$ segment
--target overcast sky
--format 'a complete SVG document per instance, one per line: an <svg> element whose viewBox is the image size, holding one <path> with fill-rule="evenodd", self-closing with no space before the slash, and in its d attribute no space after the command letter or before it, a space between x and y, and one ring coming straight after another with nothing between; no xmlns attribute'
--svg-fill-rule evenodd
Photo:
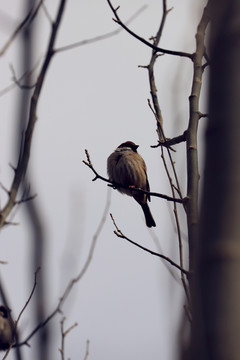
<svg viewBox="0 0 240 360"><path fill-rule="evenodd" d="M41 96L38 109L38 120L35 129L29 170L32 193L37 193L36 201L40 210L45 231L46 251L46 261L44 270L47 275L49 296L48 311L52 311L68 282L79 273L86 261L93 237L103 214L109 189L103 181L92 182L93 174L82 162L85 157L84 149L88 149L95 168L102 176L106 176L106 158L122 142L130 140L140 145L139 152L146 161L151 191L171 195L159 150L150 148L157 140L155 119L148 106L147 100L150 96L146 69L137 66L149 64L151 50L123 31L114 37L57 54L51 63ZM178 271L173 269L175 280L163 261L146 253L114 235L114 226L108 213L102 232L98 238L90 267L82 279L75 287L64 307L67 328L77 321L78 325L66 338L66 358L83 359L87 340L91 341L89 359L100 360L139 360L176 359L175 355L183 303L183 292ZM150 206L158 227L150 230L146 227L141 209L133 199L111 190L110 210L119 227L128 237L144 246L163 253L178 262L178 242L174 227L172 207L161 199L153 197ZM1 277L7 290L14 316L18 315L31 289L34 275L31 268L31 236L23 205L15 211L13 220L19 222L18 226L8 227L1 232L1 260L7 261L8 265L1 265ZM192 77L192 65L190 60L164 55L159 58L156 67L156 75L159 100L163 116L166 137L180 134L185 130L188 120L188 98L190 94ZM82 2L71 0L67 4L57 41L57 48L115 30L118 26L112 20L113 15L105 0L90 0ZM168 2L168 7L173 9L169 14L160 47L190 52L194 51L196 27L202 12L205 1L173 0ZM16 87L0 97L1 114L0 151L0 181L9 188L13 173L8 164L15 162L16 127L19 91ZM141 36L148 39L156 33L160 22L162 5L160 0L120 0L113 5L121 5L119 15L125 21L146 3L148 7L129 25ZM19 1L0 2L0 41L2 46L22 18L23 10ZM0 92L12 83L12 74L8 64L12 64L18 77L20 44L17 38L4 56L0 58ZM36 60L41 59L45 51L50 29L46 16L41 10L37 27ZM185 145L179 145L174 155L183 193L186 191L185 160ZM54 321L53 359L60 359L60 315ZM33 328L30 306L23 316L19 326L24 338ZM58 1L46 0L45 5L53 18ZM32 359L33 349L28 347L24 350L25 360ZM186 230L184 213L179 211L183 226L183 239ZM187 244L184 239L185 263L187 267ZM1 207L4 203L5 195L1 189Z"/></svg>

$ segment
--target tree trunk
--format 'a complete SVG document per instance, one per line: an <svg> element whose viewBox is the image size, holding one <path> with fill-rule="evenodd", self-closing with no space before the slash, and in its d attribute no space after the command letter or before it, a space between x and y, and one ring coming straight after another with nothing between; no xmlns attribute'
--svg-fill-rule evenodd
<svg viewBox="0 0 240 360"><path fill-rule="evenodd" d="M209 121L206 134L206 155L199 242L195 264L195 288L193 333L191 353L191 359L218 360L240 360L240 2L236 0L213 0L211 6L210 76L209 97Z"/></svg>

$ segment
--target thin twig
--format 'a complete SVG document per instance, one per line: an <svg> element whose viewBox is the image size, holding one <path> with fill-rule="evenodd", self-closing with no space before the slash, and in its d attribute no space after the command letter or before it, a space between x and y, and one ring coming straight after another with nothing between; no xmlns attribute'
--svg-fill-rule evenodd
<svg viewBox="0 0 240 360"><path fill-rule="evenodd" d="M144 247L130 239L122 233L122 232L118 227L114 219L112 214L110 214L111 218L116 229L114 232L114 234L118 237L126 240L136 246L149 253L153 255L161 258L165 260L185 274L189 276L189 272L176 263L168 257L162 254L157 253L145 247Z"/></svg>
<svg viewBox="0 0 240 360"><path fill-rule="evenodd" d="M85 353L84 360L87 360L89 353L89 348L90 342L88 339L86 342L86 349Z"/></svg>
<svg viewBox="0 0 240 360"><path fill-rule="evenodd" d="M3 55L12 43L15 38L26 24L30 24L30 23L36 16L44 0L40 0L34 11L34 7L32 7L26 16L23 20L17 27L14 31L13 33L5 44L0 51L0 56L4 56Z"/></svg>
<svg viewBox="0 0 240 360"><path fill-rule="evenodd" d="M185 205L187 198L183 199L175 167L175 164L172 158L171 152L170 151L170 147L167 147L167 151L170 162L176 183L176 187L169 172L167 165L167 163L164 156L163 146L161 146L161 155L166 173L168 178L172 193L172 197L175 198L175 189L182 200L183 205L186 206ZM179 250L179 255L180 265L182 269L183 267L183 260L182 239L180 226L176 201L175 201L173 206L173 210L176 224L178 238ZM190 302L190 297L188 287L184 276L184 272L181 271L181 279L183 286L188 302L189 304ZM160 131L158 131L159 136L159 140L160 142L162 138L165 143L166 139L162 128L162 124L160 121L158 124L159 128L160 126Z"/></svg>
<svg viewBox="0 0 240 360"><path fill-rule="evenodd" d="M47 8L45 4L43 2L42 7L43 11L50 24L52 24L53 21L50 14L49 13Z"/></svg>
<svg viewBox="0 0 240 360"><path fill-rule="evenodd" d="M62 312L62 307L68 296L75 284L77 284L82 278L88 269L92 259L94 252L97 240L101 232L106 220L108 213L110 205L110 192L108 192L108 194L104 211L102 217L94 235L92 241L88 255L88 256L84 265L82 269L77 276L70 281L66 287L56 307L50 315L42 322L38 324L26 338L26 339L22 341L19 345L20 346L24 345L28 345L29 340L42 328L52 320L55 316L57 314Z"/></svg>
<svg viewBox="0 0 240 360"><path fill-rule="evenodd" d="M188 53L179 51L176 51L164 49L154 45L138 35L128 28L125 23L122 22L117 13L117 11L119 7L115 9L112 4L110 0L107 0L108 3L113 13L114 13L115 19L112 19L117 23L123 28L130 34L137 39L146 45L158 52L163 52L161 53L172 55L189 58L190 59L192 60L193 54Z"/></svg>
<svg viewBox="0 0 240 360"><path fill-rule="evenodd" d="M178 239L179 253L179 260L181 268L183 267L183 251L182 238L179 220L178 214L177 207L176 203L174 203L173 208L174 215L176 226ZM161 156L164 164L165 170L167 174L172 191L173 197L175 196L175 188L168 170L167 164L164 156L164 152L162 146L161 148ZM188 302L190 305L190 297L188 288L183 271L181 271L181 279L186 296Z"/></svg>
<svg viewBox="0 0 240 360"><path fill-rule="evenodd" d="M172 192L172 197L174 204L174 215L177 229L179 248L180 269L183 269L183 262L182 243L180 226L179 222L176 201L173 199L176 199L175 192L176 190L182 201L178 201L183 203L181 191L174 163L170 150L174 150L171 148L171 144L166 138L164 134L163 127L163 120L157 94L157 89L155 81L154 70L154 66L156 61L158 57L158 45L160 41L163 31L167 16L170 11L167 8L167 0L162 1L163 8L163 12L158 31L156 35L153 39L153 45L154 45L150 62L148 66L146 66L149 75L149 79L150 91L152 99L153 107L151 104L150 100L148 100L148 104L156 119L157 125L157 131L159 139L159 144L163 144L161 147L163 163L167 174ZM143 39L138 37L125 26L121 21L117 13L117 9L114 9L110 1L107 0L116 18L115 22L116 21L134 36L148 45ZM175 185L169 172L164 156L163 147L164 144L167 149L167 151L170 161L176 184ZM181 271L181 278L186 295L189 301L188 288L185 279L184 275L184 271ZM176 143L185 140L185 135L175 139ZM172 55L179 55L174 52ZM190 57L192 58L192 54ZM173 140L172 144L174 144Z"/></svg>
<svg viewBox="0 0 240 360"><path fill-rule="evenodd" d="M20 77L15 79L13 77L13 83L12 83L1 90L0 91L0 96L2 96L4 95L15 88L17 85L18 82L20 84L23 79L27 77L30 77L39 65L42 60L42 57L40 57L31 70L28 70L21 75ZM14 72L14 69L12 65L10 63L10 70ZM35 83L34 87L36 85ZM14 170L15 172L15 167ZM16 78L16 75L15 76Z"/></svg>
<svg viewBox="0 0 240 360"><path fill-rule="evenodd" d="M29 304L31 300L34 293L35 289L37 285L37 277L38 273L40 270L40 268L36 268L38 269L35 272L34 279L34 283L30 294L29 297L24 306L20 312L16 321L16 328L17 326L19 321L22 315L26 308Z"/></svg>
<svg viewBox="0 0 240 360"><path fill-rule="evenodd" d="M9 194L9 198L6 204L0 213L0 227L2 227L5 222L7 217L15 205L16 199L20 185L24 178L27 169L30 156L31 145L32 141L32 137L36 122L37 118L37 108L43 84L51 61L54 54L53 50L59 28L63 14L65 6L66 0L61 0L59 6L56 17L55 21L52 25L52 30L46 54L46 56L39 74L35 88L31 99L28 123L25 134L23 149L19 154L18 164L17 165L14 178L11 187Z"/></svg>
<svg viewBox="0 0 240 360"><path fill-rule="evenodd" d="M20 80L18 79L17 79L13 65L10 65L10 68L12 72L12 78L14 82L20 89L25 90L27 89L28 90L35 88L36 84L31 85L27 85L21 84ZM26 74L25 72L25 76L27 73L28 77L31 73L32 72L27 72Z"/></svg>
<svg viewBox="0 0 240 360"><path fill-rule="evenodd" d="M65 339L69 332L73 330L79 324L75 323L66 330L64 330L64 323L66 319L67 318L63 317L60 323L61 329L61 348L59 350L61 355L61 359L64 360L65 360Z"/></svg>
<svg viewBox="0 0 240 360"><path fill-rule="evenodd" d="M81 46L86 45L100 41L110 38L117 35L119 33L123 30L121 27L113 31L91 38L83 40L64 46L55 49L55 53L61 52L63 51L67 51L72 49L77 48ZM136 17L146 9L147 5L143 5L140 9L135 12L126 22L126 24L130 24Z"/></svg>
<svg viewBox="0 0 240 360"><path fill-rule="evenodd" d="M163 142L159 141L157 145L152 145L151 148L156 148L162 146L170 149L171 150L175 150L170 147L173 145L175 145L186 141L186 134L184 131L184 133L180 135L170 139L165 139Z"/></svg>
<svg viewBox="0 0 240 360"><path fill-rule="evenodd" d="M21 317L25 310L29 304L31 300L35 290L37 283L37 275L40 269L39 267L35 272L34 278L34 282L33 287L29 296L25 304L19 314L17 319L14 324L14 333L17 334L17 327ZM3 360L5 360L7 357L10 351L13 347L15 347L19 346L18 341L15 342L17 343L12 342L9 347L7 351L2 359ZM12 322L12 319L11 320Z"/></svg>
<svg viewBox="0 0 240 360"><path fill-rule="evenodd" d="M122 31L122 27L115 30L92 38L82 40L71 44L54 49L54 54L55 54L73 49L86 45L94 43L99 41L104 40L117 35L118 33ZM27 71L22 75L18 79L11 64L10 67L13 73L13 80L14 82L1 90L0 91L0 96L2 96L13 89L18 86L22 89L30 89L34 88L37 84L27 85L27 86L21 83L22 80L33 73L38 66L43 57L41 57L36 63L33 69ZM144 5L126 21L126 25L127 24L131 23L138 15L146 9L147 5ZM43 1L45 1L41 0L42 4L42 8L48 20L52 25L52 20Z"/></svg>
<svg viewBox="0 0 240 360"><path fill-rule="evenodd" d="M26 202L30 201L36 198L37 196L37 194L32 195L27 197L25 197L17 201L15 201L15 205L19 205Z"/></svg>

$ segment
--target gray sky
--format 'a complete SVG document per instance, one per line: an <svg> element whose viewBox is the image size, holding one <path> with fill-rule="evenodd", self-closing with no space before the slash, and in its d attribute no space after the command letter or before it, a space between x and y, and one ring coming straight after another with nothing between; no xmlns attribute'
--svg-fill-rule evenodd
<svg viewBox="0 0 240 360"><path fill-rule="evenodd" d="M108 187L101 181L92 182L93 174L81 161L85 158L84 149L88 149L95 168L101 175L106 176L106 158L122 142L130 140L140 145L139 152L146 161L151 190L170 195L170 190L162 164L159 149L151 149L150 145L157 144L155 120L148 106L149 90L147 71L137 65L147 65L150 59L151 50L123 31L115 37L58 54L53 59L41 96L38 111L38 119L34 134L30 168L32 192L38 194L36 201L40 208L44 224L47 247L47 259L44 271L48 274L49 312L55 307L59 297L69 280L77 275L86 261L93 236L101 219L106 202ZM66 338L66 358L84 359L86 340L90 340L90 359L99 360L146 360L172 360L176 350L179 325L183 305L182 300L183 291L180 283L174 279L162 261L116 237L112 220L108 217L97 242L92 262L86 274L74 289L64 307L67 327L78 321L78 325ZM152 230L146 228L141 208L130 198L112 190L110 210L123 233L144 246L163 253L178 262L178 242L172 220L172 209L164 200L153 198L149 205L158 226ZM1 274L11 301L13 313L17 315L25 303L31 288L33 276L29 263L31 256L31 238L23 206L15 212L14 220L21 225L4 229L1 234L1 260L8 261L8 265L1 265ZM191 87L192 65L190 60L163 55L157 62L156 73L158 92L167 137L178 135L186 128L188 119L188 99ZM57 48L115 30L117 26L112 20L113 16L105 0L90 0L83 2L73 0L68 2L58 37ZM184 51L193 52L196 28L204 2L199 0L197 5L188 0L171 0L167 7L175 7L168 16L161 47ZM16 123L16 102L20 89L15 89L0 97L1 114L0 167L0 180L6 187L10 186L12 172L8 164L14 162L13 145L15 136L14 127ZM156 34L159 25L162 7L160 0L137 0L127 1L122 0L114 3L121 6L118 14L125 21L147 2L148 7L129 26L146 39ZM21 18L22 11L19 0L0 1L0 13L4 20L0 28L0 41L3 45ZM1 90L10 85L12 76L9 66L11 62L18 76L19 44L17 39L4 56L0 58ZM41 11L38 40L36 47L36 60L44 54L49 32L49 22ZM175 157L183 193L186 189L184 145L179 145ZM53 359L60 358L60 316L54 322ZM23 316L20 326L23 336L32 330L31 305ZM46 5L53 17L58 1L47 0ZM25 348L26 359L32 359L32 349ZM1 207L4 203L5 193L1 191ZM175 269L174 273L179 280L179 272ZM185 217L181 212L181 219L185 224Z"/></svg>

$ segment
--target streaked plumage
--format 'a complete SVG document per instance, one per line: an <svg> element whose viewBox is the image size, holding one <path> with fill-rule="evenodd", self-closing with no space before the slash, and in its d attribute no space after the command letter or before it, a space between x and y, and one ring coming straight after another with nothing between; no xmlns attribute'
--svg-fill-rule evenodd
<svg viewBox="0 0 240 360"><path fill-rule="evenodd" d="M147 175L146 165L143 159L137 152L138 145L137 145L130 141L121 144L109 157L107 161L107 170L109 178L111 181L124 186L132 186L143 190L150 191ZM156 226L155 222L150 211L147 201L148 199L150 202L150 197L145 194L136 191L118 187L118 191L133 197L141 206L145 215L146 223L148 227Z"/></svg>

